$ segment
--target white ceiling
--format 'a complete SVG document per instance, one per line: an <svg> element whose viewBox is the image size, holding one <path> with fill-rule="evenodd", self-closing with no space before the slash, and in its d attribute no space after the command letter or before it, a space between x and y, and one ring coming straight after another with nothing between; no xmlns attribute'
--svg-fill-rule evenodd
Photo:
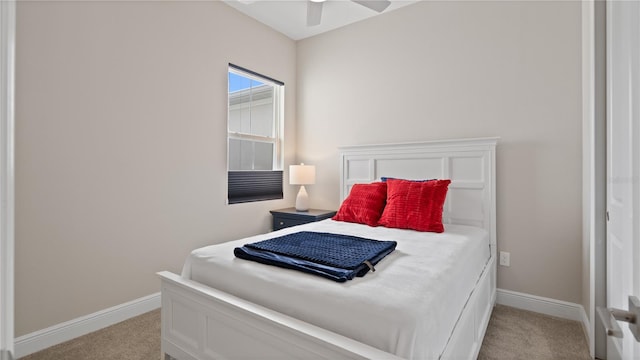
<svg viewBox="0 0 640 360"><path fill-rule="evenodd" d="M348 0L328 0L324 2L321 21L320 25L312 26L306 26L307 12L307 0L223 0L224 2L245 14L295 40L301 39L332 30L380 14L363 6ZM415 3L420 0L390 0L391 4L382 14L392 11L401 7Z"/></svg>

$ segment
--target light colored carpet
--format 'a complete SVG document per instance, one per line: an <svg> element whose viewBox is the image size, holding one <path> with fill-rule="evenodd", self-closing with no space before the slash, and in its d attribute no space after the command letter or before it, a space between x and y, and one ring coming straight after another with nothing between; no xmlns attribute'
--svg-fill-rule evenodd
<svg viewBox="0 0 640 360"><path fill-rule="evenodd" d="M160 310L155 310L100 330L57 345L33 354L20 358L22 360L156 360L161 359L160 352Z"/></svg>
<svg viewBox="0 0 640 360"><path fill-rule="evenodd" d="M574 360L591 359L586 338L582 326L579 322L556 318L540 314L504 306L496 305L493 311L490 321L478 359L483 360L500 360L504 359L517 360L544 360L551 359L558 360L567 359Z"/></svg>
<svg viewBox="0 0 640 360"><path fill-rule="evenodd" d="M529 360L568 359L574 360L589 359L586 340L580 324L577 322L549 317L544 315L497 305L494 309L478 359L483 360L514 360L525 359ZM55 346L22 358L24 360L156 360L161 359L160 350L160 311L156 310Z"/></svg>

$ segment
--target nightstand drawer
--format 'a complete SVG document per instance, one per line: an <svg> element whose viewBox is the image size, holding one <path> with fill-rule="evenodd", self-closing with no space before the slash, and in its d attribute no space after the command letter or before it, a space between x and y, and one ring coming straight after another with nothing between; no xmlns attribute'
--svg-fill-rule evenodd
<svg viewBox="0 0 640 360"><path fill-rule="evenodd" d="M293 219L275 216L273 218L273 230L280 230L280 229L298 225L306 224L312 221L308 221L301 219Z"/></svg>
<svg viewBox="0 0 640 360"><path fill-rule="evenodd" d="M299 212L294 209L296 208L289 208L285 209L275 210L270 211L273 217L273 231L289 227L305 224L322 220L333 217L336 213L336 211L328 210L310 209L304 212Z"/></svg>

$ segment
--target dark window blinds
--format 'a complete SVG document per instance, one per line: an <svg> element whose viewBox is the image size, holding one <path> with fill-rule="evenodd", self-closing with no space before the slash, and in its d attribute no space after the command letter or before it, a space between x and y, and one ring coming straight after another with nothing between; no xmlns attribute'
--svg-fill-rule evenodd
<svg viewBox="0 0 640 360"><path fill-rule="evenodd" d="M283 170L275 170L273 171L228 171L228 200L229 204L266 200L283 199Z"/></svg>

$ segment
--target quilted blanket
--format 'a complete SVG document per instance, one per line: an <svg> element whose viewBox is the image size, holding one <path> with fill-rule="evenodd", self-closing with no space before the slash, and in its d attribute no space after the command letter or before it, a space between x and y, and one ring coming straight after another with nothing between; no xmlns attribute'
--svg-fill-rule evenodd
<svg viewBox="0 0 640 360"><path fill-rule="evenodd" d="M352 279L356 276L361 277L370 271L375 271L374 265L394 250L397 244L395 241L382 241L341 234L325 233L302 231L234 248L234 255L239 258L296 270L324 277L339 282L344 282Z"/></svg>

